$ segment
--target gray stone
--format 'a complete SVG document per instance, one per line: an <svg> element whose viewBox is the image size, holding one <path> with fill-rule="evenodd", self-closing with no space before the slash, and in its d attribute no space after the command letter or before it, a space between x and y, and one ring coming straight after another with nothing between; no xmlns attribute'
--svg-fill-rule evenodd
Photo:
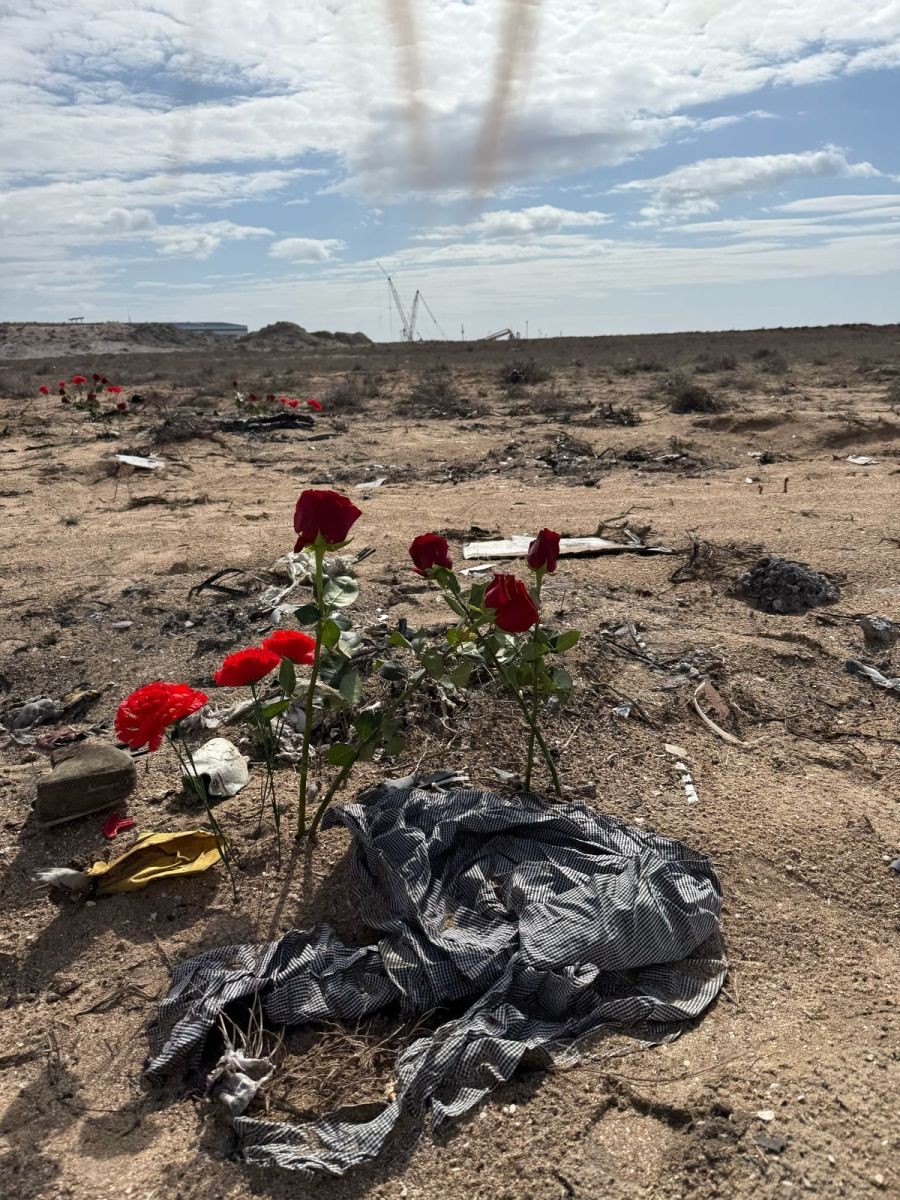
<svg viewBox="0 0 900 1200"><path fill-rule="evenodd" d="M133 760L127 752L106 744L85 742L55 751L51 756L52 771L38 780L35 814L39 823L44 826L54 825L112 807L132 791L136 782L136 770Z"/></svg>
<svg viewBox="0 0 900 1200"><path fill-rule="evenodd" d="M737 591L762 611L777 614L798 614L817 606L833 602L839 597L839 590L836 584L826 576L802 563L771 556L760 561L749 571L740 577L737 583Z"/></svg>

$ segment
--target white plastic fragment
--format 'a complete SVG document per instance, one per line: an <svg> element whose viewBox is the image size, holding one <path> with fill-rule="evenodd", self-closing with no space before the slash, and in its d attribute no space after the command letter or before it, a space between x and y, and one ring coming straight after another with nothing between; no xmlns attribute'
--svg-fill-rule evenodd
<svg viewBox="0 0 900 1200"><path fill-rule="evenodd" d="M775 1118L775 1114L774 1110L768 1109L764 1109L756 1112L754 1115L760 1120L767 1123L773 1121Z"/></svg>
<svg viewBox="0 0 900 1200"><path fill-rule="evenodd" d="M131 466L136 469L153 470L157 470L163 468L165 464L163 460L152 458L118 453L114 456L116 461L123 465Z"/></svg>
<svg viewBox="0 0 900 1200"><path fill-rule="evenodd" d="M642 544L623 544L599 537L577 537L575 538L562 538L560 542L560 556L568 556L638 552L671 553L670 550L660 547L646 547ZM463 547L463 555L465 559L499 558L518 558L526 556L533 537L528 535L516 535L511 538L491 541L466 543Z"/></svg>
<svg viewBox="0 0 900 1200"><path fill-rule="evenodd" d="M699 802L699 796L697 792L690 772L686 764L682 761L678 760L673 765L675 771L678 775L686 796L688 804Z"/></svg>
<svg viewBox="0 0 900 1200"><path fill-rule="evenodd" d="M83 893L90 889L91 881L88 875L80 871L68 868L49 868L37 871L34 877L36 882L48 886L75 893Z"/></svg>
<svg viewBox="0 0 900 1200"><path fill-rule="evenodd" d="M224 738L213 738L193 754L193 765L204 784L209 795L216 797L231 797L240 792L249 780L249 772L246 759L234 744ZM189 775L184 775L187 785L191 787Z"/></svg>
<svg viewBox="0 0 900 1200"><path fill-rule="evenodd" d="M356 490L368 490L377 488L381 486L386 482L388 477L377 477L376 479L360 483L354 486Z"/></svg>
<svg viewBox="0 0 900 1200"><path fill-rule="evenodd" d="M852 464L862 466L875 465L878 460L870 456L862 455L850 455L845 459Z"/></svg>
<svg viewBox="0 0 900 1200"><path fill-rule="evenodd" d="M677 758L686 759L690 757L689 753L683 748L675 744L665 743L664 748L665 752Z"/></svg>

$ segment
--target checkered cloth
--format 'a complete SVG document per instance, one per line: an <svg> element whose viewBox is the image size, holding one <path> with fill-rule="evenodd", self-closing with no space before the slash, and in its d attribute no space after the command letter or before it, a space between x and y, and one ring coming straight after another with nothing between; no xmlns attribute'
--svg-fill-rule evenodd
<svg viewBox="0 0 900 1200"><path fill-rule="evenodd" d="M588 1034L618 1032L657 1042L677 1036L712 1002L727 971L717 930L722 894L709 859L677 842L570 803L544 808L531 798L507 799L467 788L436 795L422 790L381 788L370 803L331 808L322 828L344 824L354 836L352 872L361 894L361 921L381 934L376 945L347 947L327 925L289 933L274 943L222 947L187 961L175 970L172 988L151 1030L155 1055L148 1065L150 1075L195 1073L201 1066L209 1033L226 1004L259 996L266 1019L273 1025L297 1026L318 1021L354 1023L387 1007L406 1016L441 1011L445 1022L398 1053L395 1098L373 1119L356 1123L333 1115L299 1126L248 1116L236 1117L235 1128L243 1158L254 1164L337 1175L377 1155L396 1125L415 1132L429 1109L433 1125L466 1112L513 1073L527 1051L558 1052Z"/></svg>

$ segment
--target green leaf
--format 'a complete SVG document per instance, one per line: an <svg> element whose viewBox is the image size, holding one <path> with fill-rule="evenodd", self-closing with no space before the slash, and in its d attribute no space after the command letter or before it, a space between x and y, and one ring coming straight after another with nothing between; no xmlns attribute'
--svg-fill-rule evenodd
<svg viewBox="0 0 900 1200"><path fill-rule="evenodd" d="M343 633L349 631L352 627L352 620L348 614L340 612L331 614L331 618Z"/></svg>
<svg viewBox="0 0 900 1200"><path fill-rule="evenodd" d="M294 614L296 618L301 625L310 626L316 624L319 618L319 611L317 607L314 603L308 603L296 609Z"/></svg>
<svg viewBox="0 0 900 1200"><path fill-rule="evenodd" d="M279 670L279 683L286 697L291 697L296 689L296 674L294 664L289 658L283 658Z"/></svg>
<svg viewBox="0 0 900 1200"><path fill-rule="evenodd" d="M434 679L438 679L444 674L445 668L445 663L443 654L435 650L431 649L425 652L421 658L422 665L426 672Z"/></svg>
<svg viewBox="0 0 900 1200"><path fill-rule="evenodd" d="M395 630L391 634L388 640L388 644L396 647L400 647L412 650L412 643L399 631Z"/></svg>
<svg viewBox="0 0 900 1200"><path fill-rule="evenodd" d="M325 604L329 607L343 608L353 604L359 593L359 586L357 580L350 576L337 576L328 578L325 583L323 597Z"/></svg>
<svg viewBox="0 0 900 1200"><path fill-rule="evenodd" d="M547 646L535 641L530 641L522 648L522 657L525 662L533 662L541 658L548 650Z"/></svg>
<svg viewBox="0 0 900 1200"><path fill-rule="evenodd" d="M558 653L562 653L573 647L579 641L581 634L579 630L571 630L559 634L554 641L553 650Z"/></svg>
<svg viewBox="0 0 900 1200"><path fill-rule="evenodd" d="M556 667L552 673L552 677L554 685L559 691L566 692L570 691L574 688L574 683L570 674L564 668Z"/></svg>
<svg viewBox="0 0 900 1200"><path fill-rule="evenodd" d="M472 584L469 594L469 606L480 609L483 607L484 596L488 586L486 582Z"/></svg>
<svg viewBox="0 0 900 1200"><path fill-rule="evenodd" d="M388 681L397 682L404 682L407 677L407 672L405 667L401 663L391 660L386 662L381 666L380 673L381 677Z"/></svg>
<svg viewBox="0 0 900 1200"><path fill-rule="evenodd" d="M335 621L329 618L323 622L321 638L323 645L329 649L334 648L338 643L341 636L341 629Z"/></svg>
<svg viewBox="0 0 900 1200"><path fill-rule="evenodd" d="M357 757L356 748L346 743L335 743L330 746L327 756L327 760L331 765L340 766L348 766L354 763Z"/></svg>
<svg viewBox="0 0 900 1200"><path fill-rule="evenodd" d="M406 747L406 737L398 733L385 740L383 746L384 754L389 757L396 757L402 753Z"/></svg>
<svg viewBox="0 0 900 1200"><path fill-rule="evenodd" d="M260 710L263 720L270 722L273 719L286 711L290 704L290 699L283 699L281 700L272 702L266 705L262 706Z"/></svg>
<svg viewBox="0 0 900 1200"><path fill-rule="evenodd" d="M354 721L354 726L359 737L360 741L365 741L371 737L381 726L380 713L368 711L359 713Z"/></svg>
<svg viewBox="0 0 900 1200"><path fill-rule="evenodd" d="M355 670L348 670L341 678L338 687L341 696L350 704L355 704L359 702L362 694L362 683L360 677L359 672Z"/></svg>
<svg viewBox="0 0 900 1200"><path fill-rule="evenodd" d="M467 684L472 673L475 664L471 661L466 661L461 663L450 672L448 677L455 687L460 688L464 688Z"/></svg>

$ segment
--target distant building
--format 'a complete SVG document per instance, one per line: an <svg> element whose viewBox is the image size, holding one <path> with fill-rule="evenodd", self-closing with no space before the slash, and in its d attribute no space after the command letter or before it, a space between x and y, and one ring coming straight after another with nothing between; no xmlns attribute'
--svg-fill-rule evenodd
<svg viewBox="0 0 900 1200"><path fill-rule="evenodd" d="M182 330L201 333L211 333L226 336L239 336L248 334L248 326L241 324L210 321L212 322L167 322L171 327Z"/></svg>

